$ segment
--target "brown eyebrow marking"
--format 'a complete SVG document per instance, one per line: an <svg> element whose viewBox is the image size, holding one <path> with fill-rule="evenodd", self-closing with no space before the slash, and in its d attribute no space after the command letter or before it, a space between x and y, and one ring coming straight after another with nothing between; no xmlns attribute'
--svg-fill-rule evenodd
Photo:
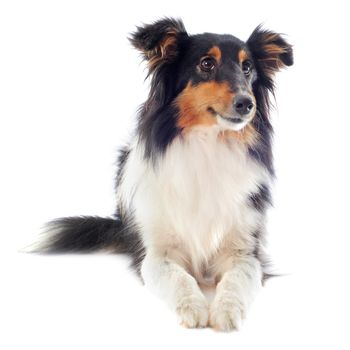
<svg viewBox="0 0 350 350"><path fill-rule="evenodd" d="M221 60L221 56L222 56L220 48L218 46L214 46L208 51L208 55L211 56L213 56L219 63Z"/></svg>
<svg viewBox="0 0 350 350"><path fill-rule="evenodd" d="M244 49L240 49L238 53L238 58L240 63L242 63L244 61L248 59L248 55L246 51Z"/></svg>

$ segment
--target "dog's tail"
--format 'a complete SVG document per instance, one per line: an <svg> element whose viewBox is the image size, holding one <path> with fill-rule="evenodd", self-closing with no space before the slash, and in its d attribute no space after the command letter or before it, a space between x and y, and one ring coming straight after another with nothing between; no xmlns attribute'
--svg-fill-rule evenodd
<svg viewBox="0 0 350 350"><path fill-rule="evenodd" d="M84 253L107 249L119 253L129 253L135 257L141 250L140 243L135 225L133 225L129 222L123 222L118 218L104 218L92 216L80 216L76 217L68 217L57 219L47 223L39 241L30 251L40 253L69 253L80 252Z"/></svg>

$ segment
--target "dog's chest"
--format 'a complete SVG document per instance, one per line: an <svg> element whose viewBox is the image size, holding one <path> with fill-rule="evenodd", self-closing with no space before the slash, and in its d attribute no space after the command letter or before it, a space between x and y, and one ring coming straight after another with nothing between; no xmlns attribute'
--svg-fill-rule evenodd
<svg viewBox="0 0 350 350"><path fill-rule="evenodd" d="M155 170L145 170L135 195L136 214L142 226L146 228L146 240L156 240L165 244L180 244L194 260L207 259L219 246L228 233L240 235L250 231L251 226L256 224L249 202L249 196L257 190L259 184L265 180L266 174L262 167L249 157L245 148L233 140L221 140L216 133L208 134L199 130L174 141L167 151Z"/></svg>

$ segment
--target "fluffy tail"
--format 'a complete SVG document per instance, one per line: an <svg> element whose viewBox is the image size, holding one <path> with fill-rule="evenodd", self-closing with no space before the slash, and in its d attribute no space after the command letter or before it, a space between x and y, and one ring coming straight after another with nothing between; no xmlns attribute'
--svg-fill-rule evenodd
<svg viewBox="0 0 350 350"><path fill-rule="evenodd" d="M51 253L78 252L89 252L104 249L111 249L121 253L133 253L137 248L138 241L136 232L131 229L130 225L124 225L120 219L95 217L93 216L83 216L79 217L67 217L54 220L46 224L44 233L40 243L34 248L34 252Z"/></svg>

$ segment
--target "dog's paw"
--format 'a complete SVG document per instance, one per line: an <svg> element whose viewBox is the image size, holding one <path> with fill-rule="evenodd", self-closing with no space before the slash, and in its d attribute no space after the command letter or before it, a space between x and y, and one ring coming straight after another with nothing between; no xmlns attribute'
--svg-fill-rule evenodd
<svg viewBox="0 0 350 350"><path fill-rule="evenodd" d="M188 328L193 328L200 327L198 328L206 327L208 323L209 315L209 309L207 301L205 297L201 295L194 294L181 298L178 303L176 309L177 314L180 320L181 325Z"/></svg>
<svg viewBox="0 0 350 350"><path fill-rule="evenodd" d="M213 304L211 305L210 312L209 324L214 330L227 332L239 329L244 315L244 311L243 307L241 303L231 298L225 299L214 300Z"/></svg>

